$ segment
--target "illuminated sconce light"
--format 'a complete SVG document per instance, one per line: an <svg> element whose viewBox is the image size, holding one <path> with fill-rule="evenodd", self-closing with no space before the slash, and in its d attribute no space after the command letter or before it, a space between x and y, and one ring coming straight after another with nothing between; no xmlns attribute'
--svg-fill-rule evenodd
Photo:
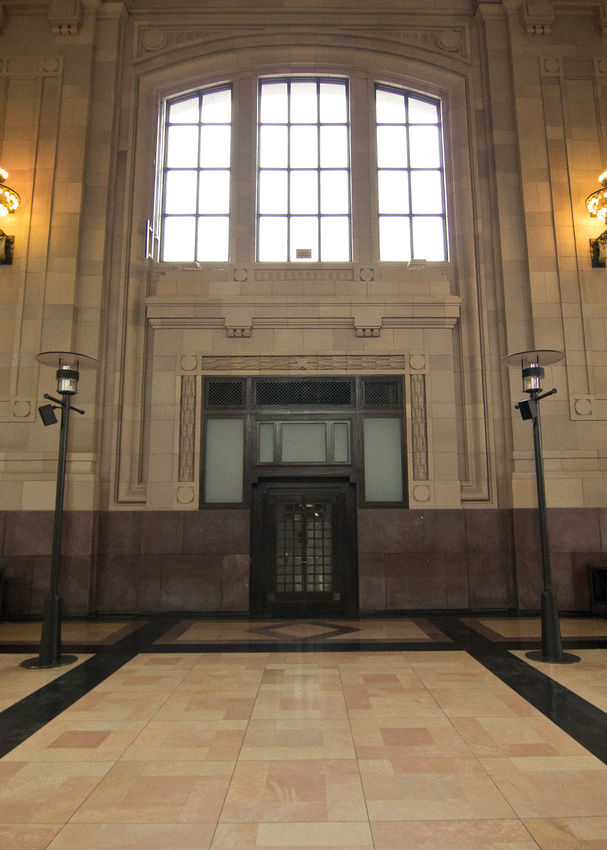
<svg viewBox="0 0 607 850"><path fill-rule="evenodd" d="M4 169L0 168L0 218L13 213L18 209L21 199L18 193L4 183L9 174ZM7 234L0 228L0 264L12 264L14 245L14 237Z"/></svg>
<svg viewBox="0 0 607 850"><path fill-rule="evenodd" d="M607 171L604 171L598 178L601 188L590 194L587 198L585 203L590 214L605 223L607 222ZM607 230L595 239L590 239L590 249L592 264L593 267L605 267L607 260Z"/></svg>

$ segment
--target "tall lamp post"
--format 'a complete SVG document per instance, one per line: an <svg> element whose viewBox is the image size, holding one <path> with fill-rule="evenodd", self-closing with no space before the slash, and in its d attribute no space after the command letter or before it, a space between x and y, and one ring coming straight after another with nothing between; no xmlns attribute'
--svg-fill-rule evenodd
<svg viewBox="0 0 607 850"><path fill-rule="evenodd" d="M70 409L83 414L82 410L71 405L71 397L77 393L80 368L96 369L99 361L90 356L73 352L51 351L38 354L36 358L41 364L56 367L57 391L61 396L61 401L45 393L44 398L56 403L42 406L39 411L45 426L54 424L58 421L53 410L61 408L60 434L50 578L49 592L45 602L39 656L22 662L21 666L27 668L52 668L70 664L77 660L77 656L61 654L61 601L59 594L60 560L67 449Z"/></svg>
<svg viewBox="0 0 607 850"><path fill-rule="evenodd" d="M543 366L559 362L564 356L563 352L554 350L535 350L516 353L502 359L507 366L521 368L524 392L528 393L529 399L514 405L520 412L523 420L533 419L534 450L543 579L543 591L541 595L541 632L542 650L525 653L532 660L560 664L573 663L581 660L578 656L563 652L557 602L553 589L547 519L540 413L540 400L557 392L555 388L543 393L539 382L544 376Z"/></svg>

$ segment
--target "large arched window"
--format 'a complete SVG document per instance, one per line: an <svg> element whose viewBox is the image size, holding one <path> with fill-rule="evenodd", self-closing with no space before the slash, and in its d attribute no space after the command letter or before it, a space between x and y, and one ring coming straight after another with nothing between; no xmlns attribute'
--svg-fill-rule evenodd
<svg viewBox="0 0 607 850"><path fill-rule="evenodd" d="M368 137L356 152L359 168L371 168L376 175L375 193L367 201L374 209L376 257L379 261L405 262L413 259L439 261L447 259L447 230L440 100L383 84L375 85L375 137L351 107L349 79L337 77L260 78L257 104L234 99L229 83L166 99L162 116L161 151L162 164L156 230L160 235L157 259L163 262L230 262L230 237L236 227L231 208L234 183L242 179L243 153L235 156L230 140L233 121L255 120L257 147L246 154L256 163L256 216L247 220L254 230L255 261L268 263L347 262L355 259L353 249L360 225L353 211L354 179L352 138Z"/></svg>

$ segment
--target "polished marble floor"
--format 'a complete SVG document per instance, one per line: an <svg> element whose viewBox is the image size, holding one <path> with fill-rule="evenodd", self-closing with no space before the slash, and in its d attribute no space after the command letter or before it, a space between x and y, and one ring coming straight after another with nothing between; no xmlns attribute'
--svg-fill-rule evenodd
<svg viewBox="0 0 607 850"><path fill-rule="evenodd" d="M79 656L76 664L51 670L23 669L19 662L37 653L40 624L0 622L0 846L16 850L125 850L305 850L352 850L356 848L438 850L542 850L607 849L607 619L562 618L563 648L581 658L577 664L557 665L529 661L525 652L539 647L540 625L535 618L430 616L406 618L266 621L161 617L63 623L63 649Z"/></svg>

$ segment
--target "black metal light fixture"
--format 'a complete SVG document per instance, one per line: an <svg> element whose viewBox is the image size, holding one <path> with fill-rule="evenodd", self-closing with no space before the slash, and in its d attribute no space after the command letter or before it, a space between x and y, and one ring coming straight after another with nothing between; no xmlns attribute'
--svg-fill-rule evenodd
<svg viewBox="0 0 607 850"><path fill-rule="evenodd" d="M54 411L61 408L61 415L57 479L49 591L45 603L39 656L22 662L21 666L30 669L64 666L77 660L77 656L61 654L61 601L59 594L60 560L65 479L70 409L83 414L82 410L71 405L71 397L77 393L80 369L97 369L98 361L90 356L73 352L51 351L38 354L36 358L41 364L56 367L57 391L61 396L61 400L45 394L44 398L54 403L39 407L40 415L45 426L55 424L57 420Z"/></svg>
<svg viewBox="0 0 607 850"><path fill-rule="evenodd" d="M557 601L552 585L552 579L546 505L540 414L540 400L557 392L553 389L543 393L540 384L541 380L544 376L544 366L553 364L563 359L563 352L555 350L534 350L515 353L502 359L507 366L522 368L523 391L529 394L529 399L515 405L524 420L532 419L539 522L543 580L543 591L541 597L541 630L542 650L525 653L532 660L560 664L573 663L581 660L578 656L563 652Z"/></svg>

